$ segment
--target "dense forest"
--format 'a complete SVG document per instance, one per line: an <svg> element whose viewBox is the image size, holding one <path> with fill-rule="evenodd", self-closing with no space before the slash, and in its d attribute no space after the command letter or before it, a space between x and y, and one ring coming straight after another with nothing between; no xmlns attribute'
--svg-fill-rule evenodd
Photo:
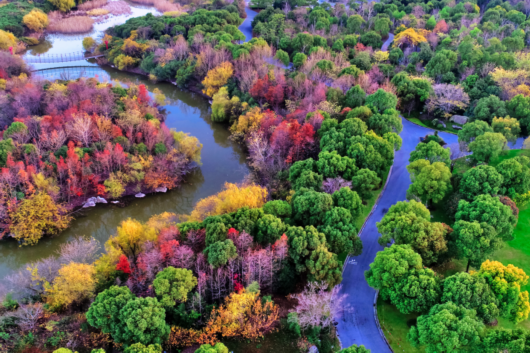
<svg viewBox="0 0 530 353"><path fill-rule="evenodd" d="M3 281L0 323L0 348L18 352L138 352L187 351L200 353L253 352L280 336L284 350L356 353L370 351L360 343L342 348L335 325L340 318L355 311L356 300L341 290L345 261L361 254L368 237L376 237L384 250L378 252L365 275L367 284L379 292L379 300L395 310L396 326L404 325L400 342L419 352L525 352L530 346L527 322L530 312L528 256L523 250L511 259L498 254L524 234L530 218L526 208L530 199L530 141L522 141L530 129L529 5L526 1L333 2L255 0L248 5L259 11L251 22L253 38L247 41L241 27L249 10L243 1L179 1L161 15L147 14L108 29L102 38L84 38L84 50L99 57L96 62L196 92L211 101L211 121L227 126L232 140L244 146L253 173L239 184L227 183L222 191L198 201L189 215L166 212L144 221L125 219L103 246L91 238L79 237L59 248L57 254L12 273ZM21 48L32 22L19 15L9 24L0 23L0 229L26 246L67 228L73 212L91 197L109 199L179 187L189 171L199 166L202 145L195 137L165 127L164 96L159 92L150 95L144 84L103 83L95 79L45 81L33 76L22 58L9 51L9 47ZM392 174L405 167L411 177L406 200L396 200L377 224L378 235L358 235ZM407 136L403 121L438 130L419 138L405 165L392 166ZM68 0L51 0L34 12L79 11L78 7L98 8ZM437 131L456 134L458 142L449 146Z"/></svg>

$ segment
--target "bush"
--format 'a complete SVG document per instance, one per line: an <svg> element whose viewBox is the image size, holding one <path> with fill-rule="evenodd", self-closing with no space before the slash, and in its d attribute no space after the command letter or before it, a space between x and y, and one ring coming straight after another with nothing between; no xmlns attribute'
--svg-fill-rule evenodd
<svg viewBox="0 0 530 353"><path fill-rule="evenodd" d="M40 10L36 9L33 9L33 10L23 17L23 23L31 30L36 31L40 31L47 27L49 22L48 21L48 17L45 13Z"/></svg>

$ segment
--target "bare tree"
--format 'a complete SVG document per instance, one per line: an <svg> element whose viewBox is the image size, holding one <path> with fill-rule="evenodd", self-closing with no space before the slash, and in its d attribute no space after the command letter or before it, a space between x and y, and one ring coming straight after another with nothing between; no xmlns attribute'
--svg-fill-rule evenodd
<svg viewBox="0 0 530 353"><path fill-rule="evenodd" d="M341 286L336 286L330 291L327 290L328 286L326 282L310 282L306 287L303 292L290 296L298 300L298 304L293 311L297 313L299 325L303 328L315 327L319 326L324 328L329 327L344 313L353 310L344 302L348 294L339 294Z"/></svg>
<svg viewBox="0 0 530 353"><path fill-rule="evenodd" d="M429 97L426 105L429 112L439 109L447 119L457 110L464 110L469 104L470 100L468 94L466 93L461 85L443 84L435 84L433 87L434 94Z"/></svg>
<svg viewBox="0 0 530 353"><path fill-rule="evenodd" d="M84 147L88 147L92 141L93 133L93 122L89 115L85 113L81 116L76 116L73 120L68 126L68 130L69 136L83 143Z"/></svg>
<svg viewBox="0 0 530 353"><path fill-rule="evenodd" d="M8 315L15 318L19 326L25 331L30 331L34 330L37 326L38 321L44 313L44 311L42 303L36 303L32 304L22 305L13 313Z"/></svg>
<svg viewBox="0 0 530 353"><path fill-rule="evenodd" d="M93 238L85 238L80 236L69 242L61 245L59 250L57 252L59 257L59 261L64 264L67 264L72 262L90 264L94 262L100 248L100 242Z"/></svg>

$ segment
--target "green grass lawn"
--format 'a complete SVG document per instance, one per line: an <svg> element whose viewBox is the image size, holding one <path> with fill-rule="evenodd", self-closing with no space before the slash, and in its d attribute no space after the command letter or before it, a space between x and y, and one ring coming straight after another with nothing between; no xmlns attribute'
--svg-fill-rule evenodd
<svg viewBox="0 0 530 353"><path fill-rule="evenodd" d="M420 116L419 112L412 112L410 115L405 113L402 113L403 117L404 117L408 120L418 125L428 128L440 131L445 132L456 134L457 134L459 130L457 129L452 128L452 125L461 126L463 125L448 121L445 121L446 127L447 128L439 128L435 127L429 119L421 119Z"/></svg>
<svg viewBox="0 0 530 353"><path fill-rule="evenodd" d="M405 352L410 353L423 352L424 350L414 348L407 340L406 337L410 327L416 324L416 319L419 315L413 314L406 315L400 313L396 308L396 307L384 301L379 297L377 303L378 316L381 327L394 352Z"/></svg>

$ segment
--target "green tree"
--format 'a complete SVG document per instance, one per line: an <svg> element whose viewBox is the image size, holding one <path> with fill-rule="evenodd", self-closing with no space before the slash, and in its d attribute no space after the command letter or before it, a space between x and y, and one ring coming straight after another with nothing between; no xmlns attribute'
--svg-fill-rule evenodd
<svg viewBox="0 0 530 353"><path fill-rule="evenodd" d="M439 256L447 251L447 243L445 237L447 231L441 223L430 223L430 214L423 204L412 200L409 202L399 202L391 207L382 219L377 225L380 234L379 243L383 245L390 243L393 238L397 245L406 244L411 245L413 249L419 253L426 264L430 264L437 261Z"/></svg>
<svg viewBox="0 0 530 353"><path fill-rule="evenodd" d="M347 180L351 180L357 171L357 168L354 160L346 156L341 156L335 151L327 152L329 151L323 151L319 153L319 158L316 164L318 171L324 178L334 178L338 176L342 176Z"/></svg>
<svg viewBox="0 0 530 353"><path fill-rule="evenodd" d="M200 346L196 351L195 349L195 353L228 353L229 351L227 347L222 343L219 342L212 346L209 344L205 344Z"/></svg>
<svg viewBox="0 0 530 353"><path fill-rule="evenodd" d="M366 99L366 92L359 86L361 85L357 85L355 86L350 88L347 92L345 98L344 103L347 107L354 108L359 107L363 105Z"/></svg>
<svg viewBox="0 0 530 353"><path fill-rule="evenodd" d="M530 97L526 97L521 94L514 96L510 101L506 101L506 109L508 114L512 117L518 120L525 135L527 135L530 131Z"/></svg>
<svg viewBox="0 0 530 353"><path fill-rule="evenodd" d="M349 187L344 187L334 192L332 196L333 204L336 207L341 207L349 211L352 217L357 217L360 213L362 209L362 201L357 192L353 191Z"/></svg>
<svg viewBox="0 0 530 353"><path fill-rule="evenodd" d="M361 28L365 25L366 22L360 15L356 14L349 17L347 21L347 28L349 32L349 33L353 34L354 33L360 33Z"/></svg>
<svg viewBox="0 0 530 353"><path fill-rule="evenodd" d="M529 347L530 347L530 336L527 330L520 328L511 330L505 329L488 330L482 340L480 347L478 347L478 351L486 353L511 352L523 351Z"/></svg>
<svg viewBox="0 0 530 353"><path fill-rule="evenodd" d="M117 340L124 336L125 328L121 320L120 311L128 302L133 300L136 298L134 294L132 294L128 287L124 286L120 287L116 286L111 286L111 287L98 294L96 298L90 307L86 314L87 321L92 326L101 329L102 333L110 334L114 340Z"/></svg>
<svg viewBox="0 0 530 353"><path fill-rule="evenodd" d="M162 353L162 348L160 344L157 344L145 346L144 344L140 343L135 343L125 349L124 353Z"/></svg>
<svg viewBox="0 0 530 353"><path fill-rule="evenodd" d="M430 16L430 17L427 21L425 25L425 28L428 30L433 30L436 25L436 20L434 16Z"/></svg>
<svg viewBox="0 0 530 353"><path fill-rule="evenodd" d="M497 171L502 177L502 185L500 189L501 194L513 197L517 194L525 194L530 188L530 168L528 167L530 163L530 159L525 156L517 156L517 157L504 160L495 167Z"/></svg>
<svg viewBox="0 0 530 353"><path fill-rule="evenodd" d="M307 269L306 264L306 260L314 250L315 250L321 245L325 244L326 240L325 235L312 226L306 226L305 228L299 227L290 227L286 233L289 243L289 254L296 266L297 272L305 272Z"/></svg>
<svg viewBox="0 0 530 353"><path fill-rule="evenodd" d="M288 53L280 49L279 48L276 52L275 59L279 60L283 65L288 66L290 62L289 56Z"/></svg>
<svg viewBox="0 0 530 353"><path fill-rule="evenodd" d="M354 136L350 138L350 144L347 151L348 156L356 160L356 165L360 168L366 168L375 171L380 178L383 177L388 169L392 165L394 156L394 144L372 131L369 131L361 136Z"/></svg>
<svg viewBox="0 0 530 353"><path fill-rule="evenodd" d="M457 53L450 50L442 49L437 51L435 55L427 64L425 68L426 73L431 77L436 78L448 73L454 68L458 58Z"/></svg>
<svg viewBox="0 0 530 353"><path fill-rule="evenodd" d="M417 320L417 325L411 327L407 337L410 342L416 347L420 346L426 346L426 352L440 352L453 353L469 351L473 350L480 342L480 338L484 330L484 324L478 319L474 310L470 310L450 302L442 304L438 304L432 307L428 314L420 316Z"/></svg>
<svg viewBox="0 0 530 353"><path fill-rule="evenodd" d="M382 114L374 114L369 118L367 122L369 128L381 136L387 133L391 132L400 133L402 130L402 126L401 117L399 116L399 112L394 109L388 109Z"/></svg>
<svg viewBox="0 0 530 353"><path fill-rule="evenodd" d="M360 119L356 118L348 118L347 114L347 118L340 123L339 128L345 135L346 136L360 136L364 134L368 129L367 125Z"/></svg>
<svg viewBox="0 0 530 353"><path fill-rule="evenodd" d="M275 217L275 216L270 214L266 214L259 219L256 223L256 231L254 237L256 241L262 244L271 244L278 240L284 234L287 229L287 227L280 218Z"/></svg>
<svg viewBox="0 0 530 353"><path fill-rule="evenodd" d="M507 112L504 101L501 101L499 97L493 95L489 95L491 96L482 98L478 101L474 110L473 120L480 120L485 121L491 124L494 117L503 117L507 115Z"/></svg>
<svg viewBox="0 0 530 353"><path fill-rule="evenodd" d="M12 152L15 148L13 141L11 138L7 138L9 139L0 140L0 167L2 167L6 165L7 159L8 154Z"/></svg>
<svg viewBox="0 0 530 353"><path fill-rule="evenodd" d="M145 345L154 344L161 344L167 340L169 336L170 328L166 323L165 319L166 315L165 310L156 298L148 297L144 298L137 298L128 301L126 305L120 310L120 316L123 327L120 337L113 337L117 343L123 343L127 346L134 343L141 343Z"/></svg>
<svg viewBox="0 0 530 353"><path fill-rule="evenodd" d="M471 202L465 200L461 200L458 205L457 211L455 216L457 221L464 220L462 221L473 222L486 223L495 228L496 233L500 235L503 240L511 240L514 229L516 223L516 219L509 206L502 204L498 198L487 194L479 195Z"/></svg>
<svg viewBox="0 0 530 353"><path fill-rule="evenodd" d="M313 172L314 171L305 170L292 184L292 188L297 191L303 188L318 191L322 190L323 175Z"/></svg>
<svg viewBox="0 0 530 353"><path fill-rule="evenodd" d="M473 152L472 157L478 162L483 162L488 163L488 162L496 159L507 144L506 138L500 133L487 132L482 135L477 137L474 141L469 144L469 150Z"/></svg>
<svg viewBox="0 0 530 353"><path fill-rule="evenodd" d="M409 193L415 195L421 199L425 200L426 204L430 201L436 203L442 200L448 192L452 191L451 178L451 172L449 167L443 162L435 162L431 164L428 160L419 159L413 162L408 165L407 168L410 174L412 182L408 190Z"/></svg>
<svg viewBox="0 0 530 353"><path fill-rule="evenodd" d="M342 39L338 39L333 43L332 50L338 52L343 52L344 50L344 45Z"/></svg>
<svg viewBox="0 0 530 353"><path fill-rule="evenodd" d="M204 251L207 256L209 264L215 268L222 266L227 264L229 260L237 258L237 250L232 240L228 239L223 241L218 241L208 246Z"/></svg>
<svg viewBox="0 0 530 353"><path fill-rule="evenodd" d="M368 353L372 352L370 350L365 348L364 345L359 346L357 345L353 345L349 347L341 350L337 353Z"/></svg>
<svg viewBox="0 0 530 353"><path fill-rule="evenodd" d="M392 78L391 82L396 88L398 97L401 99L401 106L408 108L409 115L414 107L419 107L429 98L432 87L429 81L425 79L411 78L404 70ZM397 49L401 51L398 47L390 52L390 56L392 56L392 52ZM399 53L394 55L399 55Z"/></svg>
<svg viewBox="0 0 530 353"><path fill-rule="evenodd" d="M323 223L323 220L326 212L330 210L333 206L333 200L331 195L304 188L301 188L293 195L291 204L293 209L293 219L301 225L312 225L316 226Z"/></svg>
<svg viewBox="0 0 530 353"><path fill-rule="evenodd" d="M315 172L317 171L315 161L311 158L309 158L304 160L293 163L289 169L289 179L291 183L293 183L301 176L304 171L311 171Z"/></svg>
<svg viewBox="0 0 530 353"><path fill-rule="evenodd" d="M383 44L381 35L374 31L368 31L361 35L360 40L360 41L363 45L373 47L371 48L376 49L381 48L382 44Z"/></svg>
<svg viewBox="0 0 530 353"><path fill-rule="evenodd" d="M396 96L392 93L386 91L382 89L378 89L376 92L366 97L366 105L374 107L380 113L384 113L387 109L391 109L395 110L397 105L398 100ZM396 132L400 132L401 128L400 130Z"/></svg>
<svg viewBox="0 0 530 353"><path fill-rule="evenodd" d="M177 301L179 302L183 302L187 300L188 293L197 285L197 280L191 270L170 266L157 273L156 277L153 282L153 286L158 299L164 307L173 307Z"/></svg>
<svg viewBox="0 0 530 353"><path fill-rule="evenodd" d="M263 210L265 214L270 214L276 217L281 218L287 218L291 217L292 210L291 206L288 202L281 200L274 200L268 202L263 206Z"/></svg>
<svg viewBox="0 0 530 353"><path fill-rule="evenodd" d="M375 259L370 265L370 269L365 272L365 277L368 284L373 288L379 290L383 300L389 300L398 281L402 278L407 276L410 271L415 270L421 270L423 267L421 256L414 251L409 245L400 245L395 244L377 253Z"/></svg>
<svg viewBox="0 0 530 353"><path fill-rule="evenodd" d="M293 58L293 63L295 67L295 68L299 69L307 60L307 55L303 54L305 53L296 53Z"/></svg>
<svg viewBox="0 0 530 353"><path fill-rule="evenodd" d="M503 240L492 226L484 222L480 223L476 221L470 222L459 220L454 225L451 236L454 240L454 246L459 257L468 259L468 262L466 272L468 271L471 264L477 269L484 260L485 260L497 250L503 246Z"/></svg>
<svg viewBox="0 0 530 353"><path fill-rule="evenodd" d="M458 133L458 139L460 142L464 142L468 144L476 139L477 137L482 135L487 132L493 132L493 130L487 122L479 120L475 121L469 122L464 125L462 129Z"/></svg>
<svg viewBox="0 0 530 353"><path fill-rule="evenodd" d="M219 221L213 222L206 225L206 229L205 242L206 246L211 245L219 241L224 241L227 237L228 228L226 226L218 217L214 218Z"/></svg>
<svg viewBox="0 0 530 353"><path fill-rule="evenodd" d="M342 281L342 263L338 260L337 255L328 250L325 244L321 244L313 251L311 253L309 257L306 261L306 265L308 273L308 279L311 281L322 281L327 283L330 288L331 288L338 284Z"/></svg>
<svg viewBox="0 0 530 353"><path fill-rule="evenodd" d="M472 309L477 311L478 316L482 318L487 323L492 322L499 314L499 310L497 304L497 300L491 289L484 279L478 276L474 276L464 272L459 272L445 279L443 283L443 290L441 300L442 303L450 302L468 309Z"/></svg>
<svg viewBox="0 0 530 353"><path fill-rule="evenodd" d="M480 165L465 171L459 184L459 191L463 198L469 201L471 201L477 196L482 194L497 195L503 183L503 176L493 167L485 165Z"/></svg>
<svg viewBox="0 0 530 353"><path fill-rule="evenodd" d="M365 200L367 200L372 197L372 191L380 187L381 180L374 171L364 168L366 169L360 169L352 180L353 189Z"/></svg>
<svg viewBox="0 0 530 353"><path fill-rule="evenodd" d="M400 312L404 314L409 314L415 312L427 312L431 307L439 302L441 293L440 281L435 272L430 269L410 269L406 275L401 277L396 283L393 290L390 295L390 302L395 305Z"/></svg>
<svg viewBox="0 0 530 353"><path fill-rule="evenodd" d="M448 167L450 164L450 149L446 148L443 148L440 144L435 141L430 141L427 143L420 143L416 146L415 150L411 152L409 162L413 162L417 160L428 160L430 163L441 162L445 163Z"/></svg>
<svg viewBox="0 0 530 353"><path fill-rule="evenodd" d="M354 225L353 218L349 210L341 207L335 207L326 213L323 225L318 227L318 231L324 233L326 237L326 243L330 251L337 254L345 252L354 255L360 255L362 248L362 242L357 234L357 231Z"/></svg>

